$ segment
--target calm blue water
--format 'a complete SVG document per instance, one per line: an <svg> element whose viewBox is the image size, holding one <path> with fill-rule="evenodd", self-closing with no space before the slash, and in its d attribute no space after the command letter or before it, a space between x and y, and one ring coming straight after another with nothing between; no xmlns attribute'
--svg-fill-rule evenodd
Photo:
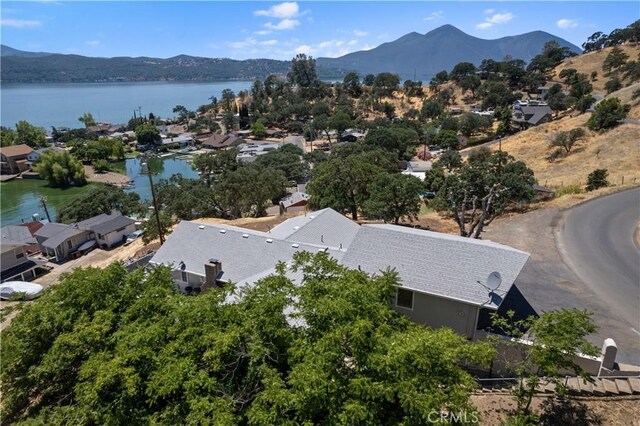
<svg viewBox="0 0 640 426"><path fill-rule="evenodd" d="M164 118L173 117L172 109L177 105L182 105L193 111L199 106L208 103L211 96L221 97L222 90L229 88L236 93L250 88L252 81L235 81L195 82L148 82L124 83L9 84L2 83L0 94L0 122L3 126L12 127L21 119L50 130L50 126L79 127L83 125L77 120L84 112L91 112L96 120L119 124L127 123L135 109L137 115L139 106L143 115L148 115L151 111L157 116Z"/></svg>
<svg viewBox="0 0 640 426"><path fill-rule="evenodd" d="M46 197L47 207L52 220L56 220L57 210L69 203L76 202L92 188L98 184L91 184L78 188L69 188L65 189L49 188L44 180L18 179L7 182L0 183L0 226L18 224L24 221L29 221L34 214L38 214L40 219L46 219L45 211L40 203L40 197ZM153 159L149 160L155 184L162 179L167 179L178 172L187 178L199 178L189 162L172 158L167 159ZM140 174L140 159L127 159L125 163L127 174L134 182L133 187L128 190L138 193L143 201L152 199L148 175Z"/></svg>

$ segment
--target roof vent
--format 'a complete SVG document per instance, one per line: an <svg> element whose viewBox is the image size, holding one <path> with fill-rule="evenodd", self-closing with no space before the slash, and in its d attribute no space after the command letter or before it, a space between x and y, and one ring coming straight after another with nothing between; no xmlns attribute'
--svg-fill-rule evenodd
<svg viewBox="0 0 640 426"><path fill-rule="evenodd" d="M219 263L219 260L214 258L210 258L209 261L209 263L213 264L218 263Z"/></svg>
<svg viewBox="0 0 640 426"><path fill-rule="evenodd" d="M294 248L299 248L299 244L295 243L290 246Z"/></svg>
<svg viewBox="0 0 640 426"><path fill-rule="evenodd" d="M326 252L327 250L327 248L322 248L318 249L318 252Z"/></svg>
<svg viewBox="0 0 640 426"><path fill-rule="evenodd" d="M266 239L267 244L268 243L272 243L273 241L273 239L269 238L270 239Z"/></svg>
<svg viewBox="0 0 640 426"><path fill-rule="evenodd" d="M242 233L242 238L243 238L247 239L249 236L249 234L245 234L247 233L243 234Z"/></svg>
<svg viewBox="0 0 640 426"><path fill-rule="evenodd" d="M205 229L205 226L204 225L200 225L197 227L201 230Z"/></svg>
<svg viewBox="0 0 640 426"><path fill-rule="evenodd" d="M294 226L293 228L294 230L298 230L301 228L298 226Z"/></svg>
<svg viewBox="0 0 640 426"><path fill-rule="evenodd" d="M225 234L226 232L226 230L222 229L221 229L218 231L222 234Z"/></svg>
<svg viewBox="0 0 640 426"><path fill-rule="evenodd" d="M310 215L309 218L309 219L313 219L316 217L314 215Z"/></svg>

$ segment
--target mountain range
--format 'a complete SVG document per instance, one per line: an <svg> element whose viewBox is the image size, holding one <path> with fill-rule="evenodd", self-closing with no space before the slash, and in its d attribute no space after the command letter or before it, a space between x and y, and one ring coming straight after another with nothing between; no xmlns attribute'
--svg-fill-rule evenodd
<svg viewBox="0 0 640 426"><path fill-rule="evenodd" d="M41 52L25 52L2 45L0 51L2 59L1 77L3 82L81 82L156 81L169 80L186 81L263 78L270 74L286 74L290 68L290 61L263 59L235 60L226 58L209 58L181 55L166 59L143 57L125 57L101 58ZM502 60L507 55L528 61L540 52L546 42L553 40L577 53L582 52L578 47L561 38L545 32L539 31L492 40L486 40L471 36L451 25L444 25L425 34L413 32L370 50L354 52L337 58L316 58L318 76L323 79L340 77L350 71L356 71L361 75L388 72L399 73L403 79L421 79L427 81L440 70L450 70L459 62L471 62L477 65L484 59Z"/></svg>

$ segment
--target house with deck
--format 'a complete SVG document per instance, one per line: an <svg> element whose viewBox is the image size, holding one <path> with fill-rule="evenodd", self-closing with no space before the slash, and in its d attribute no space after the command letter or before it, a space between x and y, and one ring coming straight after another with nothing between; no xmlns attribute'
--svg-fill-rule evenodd
<svg viewBox="0 0 640 426"><path fill-rule="evenodd" d="M29 155L33 153L33 149L24 143L19 145L0 147L0 173L9 175L18 174L29 170L30 166L28 160Z"/></svg>
<svg viewBox="0 0 640 426"><path fill-rule="evenodd" d="M529 254L501 244L387 224L370 224L360 225L331 209L326 209L289 219L266 233L222 224L209 225L183 220L149 262L153 265L170 265L177 288L188 293L197 293L230 283L240 288L250 285L273 272L277 262L290 262L297 251L325 252L344 266L374 274L389 270L396 270L400 282L392 307L415 321L437 327L446 326L472 339L475 335L481 310L497 310L528 258ZM487 290L486 281L490 275L501 277L500 287L492 291Z"/></svg>

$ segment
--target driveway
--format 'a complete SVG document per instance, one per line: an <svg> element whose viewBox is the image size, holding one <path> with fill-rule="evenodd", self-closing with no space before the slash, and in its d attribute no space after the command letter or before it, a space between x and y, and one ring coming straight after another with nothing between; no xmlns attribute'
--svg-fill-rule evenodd
<svg viewBox="0 0 640 426"><path fill-rule="evenodd" d="M284 139L284 143L294 144L295 145L299 147L304 152L305 152L305 148L304 139L302 136L288 136Z"/></svg>
<svg viewBox="0 0 640 426"><path fill-rule="evenodd" d="M587 310L593 313L593 319L599 330L589 338L593 344L600 348L606 338L612 338L616 341L618 348L617 362L640 365L640 337L633 329L628 318L614 301L600 296L591 284L585 283L572 269L573 265L566 264L564 257L565 249L561 248L566 218L571 215L573 209L563 210L554 208L537 210L522 214L498 219L491 224L483 234L483 238L505 244L531 253L531 257L516 280L515 286L533 309L539 314L545 311L573 307ZM640 307L636 304L635 311L636 320L640 314ZM601 199L606 204L613 204L608 196ZM615 278L603 282L610 288ZM577 226L580 232L585 233L584 228ZM628 303L629 309L633 310L632 303ZM591 202L582 205L586 208ZM634 211L638 214L638 205ZM585 277L585 273L580 274Z"/></svg>

